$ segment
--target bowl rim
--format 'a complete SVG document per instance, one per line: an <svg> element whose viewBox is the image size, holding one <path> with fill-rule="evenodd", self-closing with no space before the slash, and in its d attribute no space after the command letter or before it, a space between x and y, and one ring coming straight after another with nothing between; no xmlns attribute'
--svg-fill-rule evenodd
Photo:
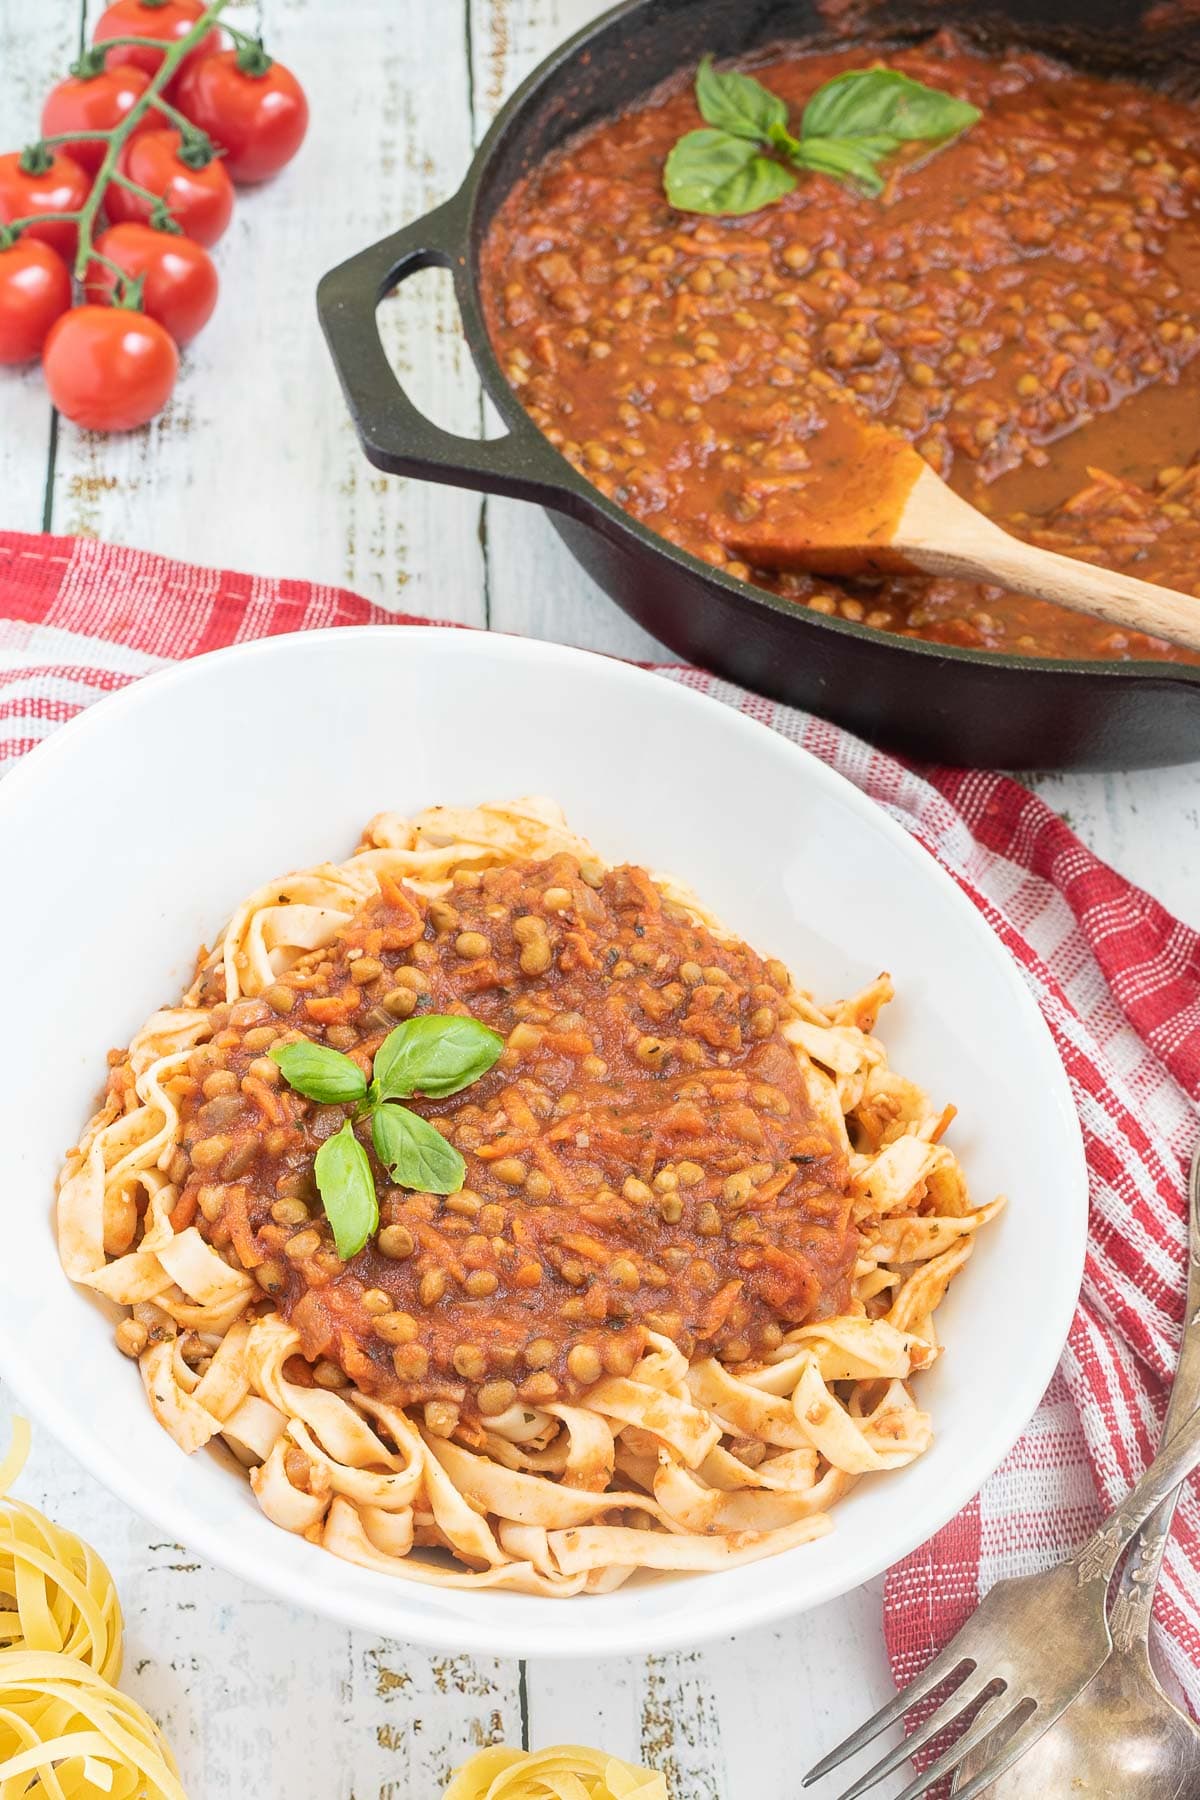
<svg viewBox="0 0 1200 1800"><path fill-rule="evenodd" d="M493 162L506 136L538 93L560 77L565 67L588 51L596 36L618 26L636 29L637 17L657 0L620 0L562 41L526 75L498 111L477 148L458 189L444 205L461 209L464 253L454 270L456 290L468 348L494 405L502 415L513 443L536 440L539 460L555 469L564 502L590 509L603 523L597 527L617 541L630 540L639 549L715 585L751 614L757 609L791 620L798 626L856 639L875 650L1026 676L1147 682L1200 689L1200 665L1141 658L1126 660L1047 657L949 644L887 632L837 616L818 613L708 563L628 513L587 479L530 419L494 352L484 313L480 259L485 233L480 213Z"/></svg>
<svg viewBox="0 0 1200 1800"><path fill-rule="evenodd" d="M185 1543L250 1586L344 1624L434 1648L505 1657L617 1656L683 1649L799 1615L861 1588L933 1536L970 1501L1011 1450L1032 1417L1059 1362L1075 1311L1086 1251L1088 1184L1081 1129L1065 1068L1041 1013L1016 965L955 879L908 831L843 775L761 721L683 683L670 682L677 705L724 722L724 729L795 763L806 779L825 789L900 847L944 894L978 942L980 955L1001 971L1062 1121L1064 1169L1073 1177L1058 1190L1076 1248L1042 1317L1040 1356L1013 1368L1007 1396L1010 1425L960 1458L935 1510L897 1534L882 1553L864 1546L854 1578L822 1579L817 1569L801 1594L782 1581L774 1593L743 1598L738 1582L717 1606L710 1586L698 1587L696 1607L613 1625L601 1612L603 1599L586 1598L588 1629L579 1630L578 1601L554 1600L544 1623L458 1613L405 1615L405 1582L380 1577L370 1591L324 1583L298 1588L282 1568L256 1558L216 1524L192 1515L182 1530L176 1508L135 1477L123 1461L118 1444L59 1401L51 1387L7 1333L0 1313L0 1373L22 1406L29 1409L82 1466L146 1522ZM366 625L293 632L224 647L159 669L94 703L27 753L0 783L0 837L13 804L57 762L77 756L150 697L211 677L223 666L316 652L326 637L392 652L421 643L443 643L464 656L539 661L549 666L602 665L610 679L648 691L665 678L619 659L553 642L451 626Z"/></svg>

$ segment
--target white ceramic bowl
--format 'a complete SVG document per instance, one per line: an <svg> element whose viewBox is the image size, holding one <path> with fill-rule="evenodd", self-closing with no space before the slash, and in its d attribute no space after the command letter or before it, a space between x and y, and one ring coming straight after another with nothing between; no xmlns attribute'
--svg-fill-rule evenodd
<svg viewBox="0 0 1200 1800"><path fill-rule="evenodd" d="M908 835L837 775L759 724L689 690L608 659L551 645L452 630L371 628L272 638L188 662L110 697L49 740L0 785L0 942L5 946L4 1027L0 1034L0 1367L26 1407L98 1477L161 1530L265 1589L356 1626L442 1647L506 1655L630 1653L682 1646L805 1609L847 1592L913 1549L966 1503L1014 1442L1048 1384L1068 1328L1082 1269L1087 1195L1079 1132L1062 1066L1019 974L970 903ZM1011 1196L937 1317L949 1351L919 1387L937 1429L933 1450L908 1470L865 1481L838 1509L830 1537L734 1572L634 1582L610 1596L564 1600L437 1590L359 1570L268 1523L241 1477L207 1452L187 1459L152 1418L134 1367L117 1352L105 1310L61 1275L51 1226L54 1175L103 1083L105 1052L183 987L195 953L238 899L272 874L348 852L375 811L548 792L606 857L644 862L683 877L751 944L785 959L817 994L834 998L889 968L899 993L882 1026L896 1067L960 1107L952 1136L978 1197Z"/></svg>

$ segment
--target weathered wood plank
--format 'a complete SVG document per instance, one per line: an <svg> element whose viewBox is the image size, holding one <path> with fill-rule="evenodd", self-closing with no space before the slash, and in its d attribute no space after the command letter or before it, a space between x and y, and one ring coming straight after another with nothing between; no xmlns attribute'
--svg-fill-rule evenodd
<svg viewBox="0 0 1200 1800"><path fill-rule="evenodd" d="M720 1717L727 1800L753 1800L763 1771L769 1771L775 1793L798 1796L801 1775L825 1752L893 1694L881 1630L883 1582L880 1578L851 1595L775 1627L748 1633L712 1649L706 1658L713 1708ZM849 1778L839 1773L811 1790L816 1800L827 1800L843 1791ZM900 1791L909 1775L882 1784L878 1790L883 1800ZM852 1772L860 1774L864 1765L856 1761Z"/></svg>
<svg viewBox="0 0 1200 1800"><path fill-rule="evenodd" d="M470 126L463 20L455 7L415 8L387 0L362 0L352 19L317 0L266 0L262 9L269 42L299 73L309 92L313 120L309 138L294 164L277 181L241 193L234 222L216 252L224 288L218 312L186 355L175 397L162 418L142 432L111 438L61 426L55 486L55 526L268 574L290 574L346 584L389 607L482 623L482 554L474 496L376 475L362 458L317 325L313 291L324 270L423 211L452 186L468 158ZM470 432L478 420L478 393L443 290L422 284L418 293L382 309L387 346L452 426ZM247 7L229 15L250 24L256 15Z"/></svg>
<svg viewBox="0 0 1200 1800"><path fill-rule="evenodd" d="M47 91L64 72L78 50L82 0L61 0L31 8L21 0L0 0L0 147L17 147L37 136L41 105ZM52 412L37 363L26 369L0 368L0 527L30 531L41 529L52 438Z"/></svg>
<svg viewBox="0 0 1200 1800"><path fill-rule="evenodd" d="M593 1679L581 1681L573 1667L531 1661L527 1666L530 1738L535 1747L563 1741L593 1742L620 1756L663 1769L675 1800L759 1800L763 1794L798 1794L800 1776L826 1748L845 1735L892 1692L880 1628L882 1580L841 1600L776 1627L753 1631L695 1652L608 1661L596 1666ZM816 1800L826 1800L841 1789L833 1780L813 1790ZM880 1787L883 1800L904 1785L900 1781Z"/></svg>

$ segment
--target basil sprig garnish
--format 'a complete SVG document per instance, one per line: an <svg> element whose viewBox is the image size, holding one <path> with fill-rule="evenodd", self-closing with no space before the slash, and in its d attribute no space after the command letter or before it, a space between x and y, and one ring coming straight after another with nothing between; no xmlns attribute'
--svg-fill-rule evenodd
<svg viewBox="0 0 1200 1800"><path fill-rule="evenodd" d="M810 99L801 118L799 136L791 133L786 102L752 77L736 71L717 71L710 56L702 59L695 85L698 106L709 128L689 132L674 145L663 169L667 201L680 210L722 215L745 214L772 203L797 186L796 168L820 171L875 195L884 187L878 165L908 141L942 142L965 131L982 116L975 106L886 67L844 72L823 85Z"/></svg>
<svg viewBox="0 0 1200 1800"><path fill-rule="evenodd" d="M331 1048L304 1040L273 1046L268 1053L292 1088L319 1103L356 1105L355 1120L369 1119L376 1156L397 1185L443 1195L461 1190L466 1174L464 1159L431 1122L398 1102L417 1094L437 1099L461 1091L492 1068L504 1047L504 1039L476 1019L455 1015L420 1015L395 1027L375 1055L371 1082L351 1058ZM358 1253L379 1227L378 1201L369 1159L354 1130L354 1121L347 1119L339 1131L321 1145L314 1163L315 1179L340 1257L345 1261Z"/></svg>

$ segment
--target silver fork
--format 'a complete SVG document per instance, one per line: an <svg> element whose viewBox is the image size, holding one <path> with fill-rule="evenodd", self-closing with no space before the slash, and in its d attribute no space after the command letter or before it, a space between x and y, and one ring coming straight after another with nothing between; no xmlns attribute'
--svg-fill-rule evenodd
<svg viewBox="0 0 1200 1800"><path fill-rule="evenodd" d="M1200 1792L1200 1728L1164 1693L1150 1660L1149 1639L1155 1590L1179 1490L1139 1528L1110 1604L1111 1653L1104 1666L1035 1745L991 1786L988 1800L1038 1800L1067 1791L1137 1800L1154 1800ZM1180 1354L1163 1431L1165 1443L1200 1402L1200 1144L1192 1159L1188 1186L1189 1230L1187 1294ZM986 1765L998 1747L991 1738L963 1758L957 1773L958 1791Z"/></svg>
<svg viewBox="0 0 1200 1800"><path fill-rule="evenodd" d="M962 1730L959 1738L896 1798L914 1800L956 1770L964 1757L996 1732L1001 1740L986 1764L956 1793L956 1800L974 1800L1042 1736L1105 1663L1112 1646L1105 1605L1109 1583L1124 1552L1140 1526L1200 1463L1200 1415L1197 1411L1161 1451L1133 1490L1081 1550L1053 1570L998 1582L958 1634L912 1683L825 1757L804 1778L806 1787L841 1765L903 1717L908 1710L953 1680L955 1684L924 1724L849 1787L840 1800L856 1800L946 1730Z"/></svg>

